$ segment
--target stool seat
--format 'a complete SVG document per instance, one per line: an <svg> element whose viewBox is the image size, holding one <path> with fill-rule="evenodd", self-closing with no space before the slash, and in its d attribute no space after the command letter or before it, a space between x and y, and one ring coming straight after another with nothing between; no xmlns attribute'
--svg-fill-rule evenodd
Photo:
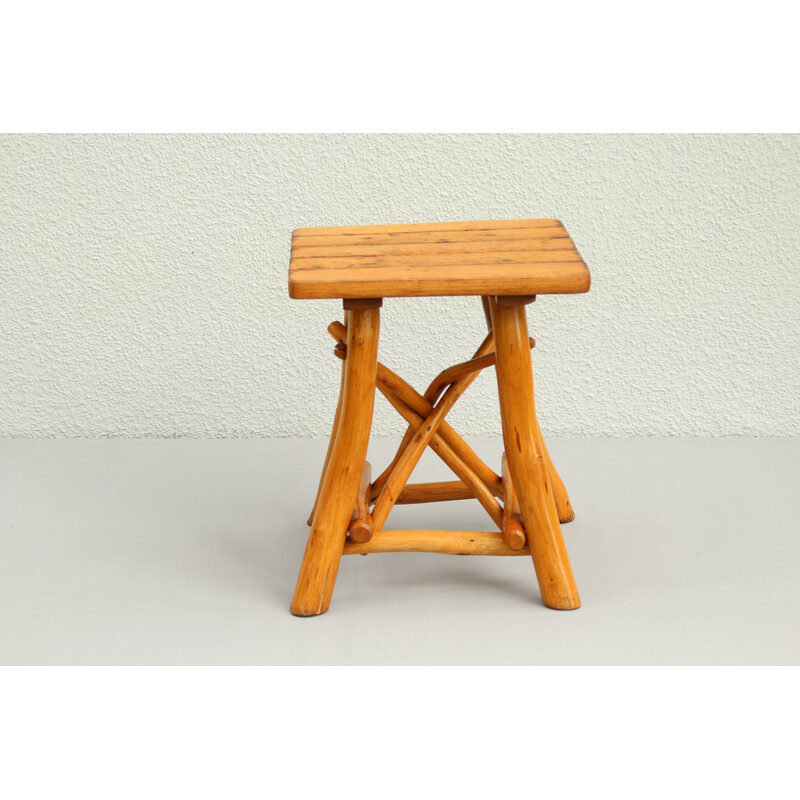
<svg viewBox="0 0 800 800"><path fill-rule="evenodd" d="M361 298L461 295L524 296L588 292L590 285L590 273L563 224L555 219L507 220L303 228L293 231L289 278L289 295L296 299Z"/></svg>

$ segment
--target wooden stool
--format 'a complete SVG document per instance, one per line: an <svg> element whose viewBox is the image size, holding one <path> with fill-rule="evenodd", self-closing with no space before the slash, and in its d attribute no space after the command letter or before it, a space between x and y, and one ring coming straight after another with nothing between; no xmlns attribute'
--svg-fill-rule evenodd
<svg viewBox="0 0 800 800"><path fill-rule="evenodd" d="M327 328L336 341L334 352L342 361L341 387L331 437L310 522L311 527L290 610L297 616L324 614L329 606L342 554L412 551L490 555L531 555L544 604L554 609L578 609L580 602L559 525L574 518L567 492L549 456L535 415L533 379L525 306L539 294L588 292L591 275L562 224L552 219L312 228L294 230L289 278L289 296L300 299L343 298L345 323L335 322ZM481 295L489 331L471 359L442 371L422 395L377 359L380 308L384 297ZM444 418L481 370L491 365L496 370L505 449L500 475L487 466ZM410 530L383 530L390 511L396 503L414 503L477 498L499 530L493 532ZM366 458L376 387L409 424L393 462L373 480ZM428 445L454 471L458 481L406 484L412 471Z"/></svg>

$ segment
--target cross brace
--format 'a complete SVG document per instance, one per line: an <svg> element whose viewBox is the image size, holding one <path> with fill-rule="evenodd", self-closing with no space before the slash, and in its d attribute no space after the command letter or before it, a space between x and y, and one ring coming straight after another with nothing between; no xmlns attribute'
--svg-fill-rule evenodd
<svg viewBox="0 0 800 800"><path fill-rule="evenodd" d="M371 482L371 464L365 462L343 554L407 550L491 554L529 554L524 526L504 453L501 476L495 473L445 420L447 414L482 370L495 365L494 336L491 329L472 358L444 370L435 377L422 395L384 364L377 362L376 387L409 424L391 464ZM382 531L387 518L394 504L432 502L476 498L503 534L504 544L500 544L495 533L485 532ZM436 453L460 480L429 483L409 484L407 480L428 446ZM570 522L574 517L566 491L547 451L543 448L560 522ZM347 326L335 320L327 329L336 342L334 354L343 361L347 358ZM382 532L379 541L372 542L375 532ZM530 348L535 346L534 339L529 339ZM315 515L312 508L309 525Z"/></svg>

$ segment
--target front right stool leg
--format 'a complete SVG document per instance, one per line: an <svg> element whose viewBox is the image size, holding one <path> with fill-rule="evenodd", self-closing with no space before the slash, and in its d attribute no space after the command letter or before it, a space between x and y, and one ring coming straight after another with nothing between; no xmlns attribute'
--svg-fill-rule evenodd
<svg viewBox="0 0 800 800"><path fill-rule="evenodd" d="M535 413L532 370L525 304L530 298L510 298L490 298L489 303L495 339L497 381L505 451L512 480L516 491L543 602L548 607L556 609L575 609L581 605L560 527L553 489Z"/></svg>

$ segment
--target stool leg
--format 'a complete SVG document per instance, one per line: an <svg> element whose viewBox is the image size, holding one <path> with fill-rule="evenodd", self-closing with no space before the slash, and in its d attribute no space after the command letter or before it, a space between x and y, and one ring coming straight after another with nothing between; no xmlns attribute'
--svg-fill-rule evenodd
<svg viewBox="0 0 800 800"><path fill-rule="evenodd" d="M319 481L317 492L312 509L307 520L307 525L311 525L318 505L324 479L330 459L339 425L344 387L345 367L345 362L343 361L341 367L341 376L339 393L333 421L332 430ZM348 316L349 312L344 311L344 322L346 327L348 321Z"/></svg>
<svg viewBox="0 0 800 800"><path fill-rule="evenodd" d="M550 479L560 523L567 523L574 520L575 514L570 502L566 488L552 461L541 433L537 417L534 410L533 418L535 427L534 434L537 444L543 455ZM489 296L481 296L483 308L488 330L492 331L492 323L490 301Z"/></svg>
<svg viewBox="0 0 800 800"><path fill-rule="evenodd" d="M552 461L543 438L536 415L534 411L534 434L537 445L543 456L548 475L560 523L568 523L574 520L575 514L570 502L566 488Z"/></svg>
<svg viewBox="0 0 800 800"><path fill-rule="evenodd" d="M510 297L502 305L491 299L490 304L495 338L497 379L505 449L512 480L516 490L543 602L549 608L574 609L581 605L561 532L558 515L543 451L537 443L532 371L525 305L509 303Z"/></svg>
<svg viewBox="0 0 800 800"><path fill-rule="evenodd" d="M328 609L366 457L371 427L376 380L380 308L350 309L347 333L347 350L341 408L335 439L319 494L318 503L299 573L290 612L300 617L322 614Z"/></svg>

